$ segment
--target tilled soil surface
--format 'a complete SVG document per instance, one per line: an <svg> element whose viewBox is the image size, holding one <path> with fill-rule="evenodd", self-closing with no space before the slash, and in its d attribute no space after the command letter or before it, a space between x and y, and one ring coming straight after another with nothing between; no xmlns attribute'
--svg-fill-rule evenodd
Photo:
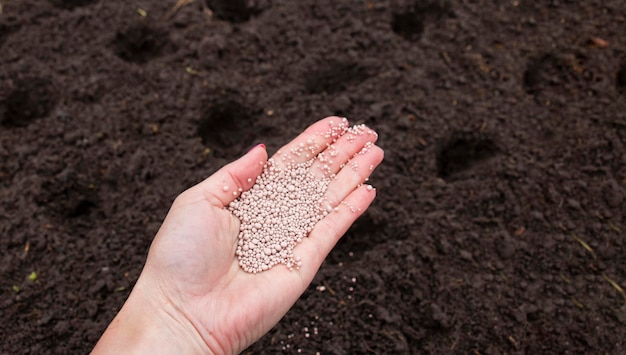
<svg viewBox="0 0 626 355"><path fill-rule="evenodd" d="M377 129L387 158L370 180L378 189L378 200L339 243L306 293L273 330L247 351L251 353L476 353L626 353L626 145L626 3L622 0L485 1L227 0L166 1L42 0L2 0L0 20L0 314L0 353L83 353L89 351L123 303L140 272L149 245L175 196L261 141L273 152L312 122L334 113Z"/></svg>

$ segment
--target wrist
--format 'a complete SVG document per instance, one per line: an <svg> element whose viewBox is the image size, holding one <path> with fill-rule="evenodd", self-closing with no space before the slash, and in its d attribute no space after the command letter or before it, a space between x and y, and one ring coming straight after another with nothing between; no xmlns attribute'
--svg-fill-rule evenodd
<svg viewBox="0 0 626 355"><path fill-rule="evenodd" d="M151 354L168 354L172 353L181 354L208 354L212 353L195 328L176 308L173 304L164 299L160 300L148 293L148 289L143 286L140 278L127 301L111 323L94 349L93 354L117 354L121 353L138 354L142 353Z"/></svg>

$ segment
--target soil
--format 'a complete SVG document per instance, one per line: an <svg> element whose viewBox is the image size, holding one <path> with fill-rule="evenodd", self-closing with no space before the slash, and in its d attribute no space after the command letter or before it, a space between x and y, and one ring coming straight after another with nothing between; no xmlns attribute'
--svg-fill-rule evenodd
<svg viewBox="0 0 626 355"><path fill-rule="evenodd" d="M626 353L626 75L626 2L619 0L486 1L280 0L198 0L175 9L173 1L5 0L0 17L0 269L0 353L84 353L90 350L124 301L141 270L150 243L175 196L262 141L272 153L312 122L331 114L345 115L354 123L366 123L377 130L387 158L370 180L379 189L377 201L336 246L310 287L281 322L246 353L510 353Z"/></svg>

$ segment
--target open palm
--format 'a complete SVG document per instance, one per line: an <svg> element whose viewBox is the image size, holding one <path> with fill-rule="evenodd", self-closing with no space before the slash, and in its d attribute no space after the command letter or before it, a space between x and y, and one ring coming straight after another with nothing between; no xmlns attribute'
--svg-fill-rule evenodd
<svg viewBox="0 0 626 355"><path fill-rule="evenodd" d="M383 152L378 146L371 146L366 154L356 154L365 146L375 142L377 135L372 132L354 137L340 137L333 143L331 138L318 134L326 130L331 121L340 121L338 117L329 117L315 124L280 150L287 151L310 139L316 139L322 149L331 143L339 154L329 168L337 175L328 188L327 195L332 204L338 208L319 222L312 231L294 250L294 254L302 258L303 264L300 269L291 271L283 265L278 265L267 271L257 274L246 273L239 267L235 254L240 223L225 207L236 198L239 190L245 191L252 187L256 177L260 175L268 155L262 145L254 148L242 158L226 166L204 181L184 192L176 199L151 247L145 267L133 292L142 302L165 312L185 335L193 339L202 351L217 353L233 353L241 351L258 339L277 323L309 285L324 259L338 240L374 199L375 191L362 184L383 158ZM351 159L364 169L354 169L345 164Z"/></svg>

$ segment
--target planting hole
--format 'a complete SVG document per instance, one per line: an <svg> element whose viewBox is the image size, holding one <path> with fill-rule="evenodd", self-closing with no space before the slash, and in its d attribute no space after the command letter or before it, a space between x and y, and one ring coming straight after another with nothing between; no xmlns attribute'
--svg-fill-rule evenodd
<svg viewBox="0 0 626 355"><path fill-rule="evenodd" d="M52 214L69 218L75 218L90 215L98 206L99 199L93 184L86 181L86 176L80 172L75 171L71 167L67 169L55 177L47 180L42 183L42 194L36 199L38 203L47 207Z"/></svg>
<svg viewBox="0 0 626 355"><path fill-rule="evenodd" d="M114 52L125 61L142 64L158 56L167 43L167 32L157 29L146 24L141 23L131 27L125 31L117 33L114 43Z"/></svg>
<svg viewBox="0 0 626 355"><path fill-rule="evenodd" d="M207 5L218 19L234 23L240 23L248 21L251 17L260 13L261 9L247 0L206 0Z"/></svg>
<svg viewBox="0 0 626 355"><path fill-rule="evenodd" d="M542 91L558 86L570 89L580 89L588 84L584 83L594 76L593 72L585 68L588 64L586 58L580 54L570 53L562 53L556 54L548 53L529 62L523 76L523 85L526 92L530 94L536 94Z"/></svg>
<svg viewBox="0 0 626 355"><path fill-rule="evenodd" d="M425 23L431 21L439 21L445 17L453 17L453 14L446 3L440 3L436 1L416 1L414 4L394 12L392 16L391 25L393 32L409 41L415 41L419 39L425 30Z"/></svg>
<svg viewBox="0 0 626 355"><path fill-rule="evenodd" d="M438 173L441 178L446 179L454 177L456 174L469 169L481 162L493 157L498 153L498 149L494 142L490 139L480 137L476 134L463 132L457 132L438 150L437 159L437 163Z"/></svg>
<svg viewBox="0 0 626 355"><path fill-rule="evenodd" d="M1 48L5 41L9 31L9 29L7 26L0 24L0 48Z"/></svg>
<svg viewBox="0 0 626 355"><path fill-rule="evenodd" d="M247 108L235 101L228 99L212 104L207 110L199 123L197 133L204 145L214 150L217 156L225 157L238 156L245 148L251 144L255 138L254 129L250 121L250 113Z"/></svg>
<svg viewBox="0 0 626 355"><path fill-rule="evenodd" d="M66 216L71 217L77 217L84 216L89 214L93 208L97 206L96 203L84 197L79 198L68 202L67 208L65 212Z"/></svg>
<svg viewBox="0 0 626 355"><path fill-rule="evenodd" d="M405 39L411 41L418 40L421 36L424 30L424 19L422 14L418 14L413 11L409 11L407 12L394 14L392 20L392 28L393 32L399 35Z"/></svg>
<svg viewBox="0 0 626 355"><path fill-rule="evenodd" d="M90 5L90 4L95 2L97 0L49 0L55 7L64 9L69 10L79 7Z"/></svg>
<svg viewBox="0 0 626 355"><path fill-rule="evenodd" d="M617 74L616 81L616 87L618 91L622 94L626 93L626 62L625 62L621 65L620 69Z"/></svg>
<svg viewBox="0 0 626 355"><path fill-rule="evenodd" d="M5 126L12 127L26 126L34 119L47 116L54 107L57 99L51 81L43 78L27 78L16 81L12 89L5 96L0 91L0 123Z"/></svg>
<svg viewBox="0 0 626 355"><path fill-rule="evenodd" d="M540 90L544 87L559 84L562 70L560 61L554 55L547 54L540 58L534 60L529 63L523 77L523 83L526 93L533 94Z"/></svg>

